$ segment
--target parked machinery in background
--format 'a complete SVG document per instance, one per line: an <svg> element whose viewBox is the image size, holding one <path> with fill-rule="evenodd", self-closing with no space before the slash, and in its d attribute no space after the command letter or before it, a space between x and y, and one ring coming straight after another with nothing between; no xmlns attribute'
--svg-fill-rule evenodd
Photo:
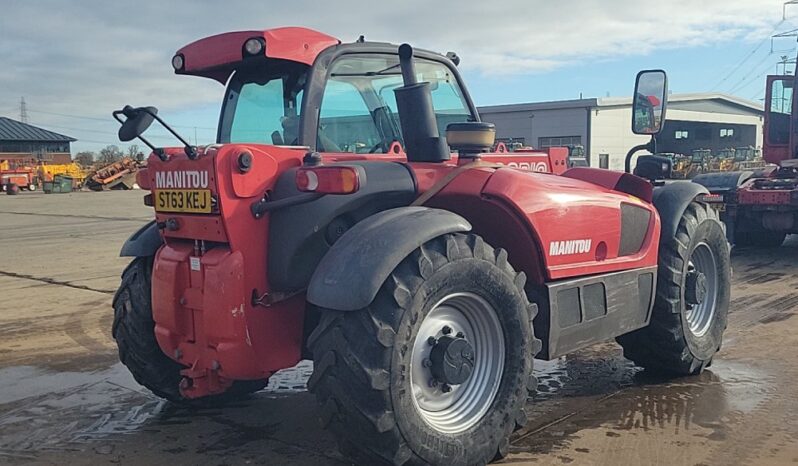
<svg viewBox="0 0 798 466"><path fill-rule="evenodd" d="M114 190L124 190L133 189L136 182L136 173L142 168L143 164L135 160L126 157L121 160L100 167L92 171L87 174L83 185L93 191Z"/></svg>
<svg viewBox="0 0 798 466"><path fill-rule="evenodd" d="M767 164L762 157L762 151L752 146L743 146L735 148L734 170L741 171L761 169Z"/></svg>

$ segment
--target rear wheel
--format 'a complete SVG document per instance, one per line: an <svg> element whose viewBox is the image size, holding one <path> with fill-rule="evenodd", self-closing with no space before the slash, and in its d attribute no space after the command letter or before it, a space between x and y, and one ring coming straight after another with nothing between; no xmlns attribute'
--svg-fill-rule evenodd
<svg viewBox="0 0 798 466"><path fill-rule="evenodd" d="M508 263L506 251L490 248L479 236L458 234L439 237L424 244L396 267L367 308L353 312L322 310L322 320L309 339L316 367L308 385L322 404L322 422L338 437L343 452L362 464L484 464L507 454L511 432L525 422L523 407L529 390L534 390L536 380L531 375L534 354L540 347L530 325L538 308L528 302L524 292L525 275L516 273Z"/></svg>
<svg viewBox="0 0 798 466"><path fill-rule="evenodd" d="M178 387L183 376L179 373L184 367L168 357L160 348L155 337L151 303L151 289L152 257L140 257L133 260L123 273L121 284L113 299L114 317L112 334L117 342L120 360L129 369L135 380L158 396L174 402L210 402L223 401L258 391L266 386L267 380L243 381L235 381L230 389L223 394L196 400L190 400L182 396Z"/></svg>
<svg viewBox="0 0 798 466"><path fill-rule="evenodd" d="M649 326L622 336L616 340L623 346L625 357L648 369L684 375L699 373L710 364L715 353L720 349L723 333L726 327L730 293L730 273L729 248L722 225L713 209L704 204L694 202L688 206L680 221L675 238L661 238L656 296Z"/></svg>

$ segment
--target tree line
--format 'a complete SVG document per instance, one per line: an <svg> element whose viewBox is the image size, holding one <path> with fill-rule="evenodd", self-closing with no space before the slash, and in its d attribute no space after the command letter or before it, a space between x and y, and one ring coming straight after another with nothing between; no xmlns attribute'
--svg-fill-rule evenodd
<svg viewBox="0 0 798 466"><path fill-rule="evenodd" d="M84 166L90 166L96 163L104 165L116 162L126 157L139 161L143 161L145 157L144 153L138 145L132 144L124 151L115 145L109 145L102 149L96 152L92 151L82 151L77 153L73 158L74 161Z"/></svg>

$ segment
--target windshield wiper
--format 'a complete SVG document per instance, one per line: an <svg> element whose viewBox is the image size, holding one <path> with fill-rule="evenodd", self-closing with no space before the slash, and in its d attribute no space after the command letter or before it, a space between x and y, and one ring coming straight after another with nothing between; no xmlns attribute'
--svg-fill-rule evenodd
<svg viewBox="0 0 798 466"><path fill-rule="evenodd" d="M370 71L363 73L332 73L330 77L356 77L360 76L367 77L384 75L391 74L400 74L400 71L389 73L389 71L398 69L400 66L400 64L396 64L377 71Z"/></svg>

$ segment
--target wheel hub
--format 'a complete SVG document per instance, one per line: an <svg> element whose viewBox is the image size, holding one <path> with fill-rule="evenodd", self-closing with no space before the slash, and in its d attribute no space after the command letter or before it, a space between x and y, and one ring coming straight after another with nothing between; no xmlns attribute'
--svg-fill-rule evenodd
<svg viewBox="0 0 798 466"><path fill-rule="evenodd" d="M450 434L465 431L478 422L489 410L500 386L504 369L505 343L504 335L497 311L483 297L467 292L455 292L444 297L434 305L420 324L412 349L410 369L410 381L413 401L418 413L427 424L439 432Z"/></svg>
<svg viewBox="0 0 798 466"><path fill-rule="evenodd" d="M693 270L688 273L686 278L685 297L688 304L693 305L697 305L702 303L706 297L707 293L707 278L705 274L697 270Z"/></svg>
<svg viewBox="0 0 798 466"><path fill-rule="evenodd" d="M459 385L467 381L471 375L474 367L474 350L471 344L464 338L445 335L436 341L430 353L431 371L434 378L440 383L452 386Z"/></svg>

